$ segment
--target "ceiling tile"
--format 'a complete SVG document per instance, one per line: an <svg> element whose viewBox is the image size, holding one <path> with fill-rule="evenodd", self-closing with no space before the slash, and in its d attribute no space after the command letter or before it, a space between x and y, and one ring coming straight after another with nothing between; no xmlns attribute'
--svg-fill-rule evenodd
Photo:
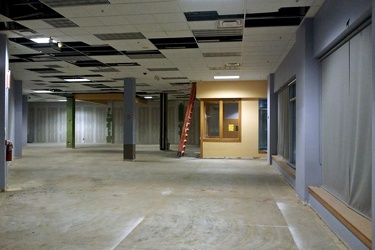
<svg viewBox="0 0 375 250"><path fill-rule="evenodd" d="M174 1L154 2L150 1L149 3L145 3L146 8L148 9L150 13L172 13L181 12L180 6L179 6L178 2Z"/></svg>
<svg viewBox="0 0 375 250"><path fill-rule="evenodd" d="M90 17L91 15L90 13L86 11L83 7L77 6L75 7L63 7L55 8L56 11L62 15L67 18L78 17Z"/></svg>
<svg viewBox="0 0 375 250"><path fill-rule="evenodd" d="M161 24L161 25L165 32L166 31L188 31L190 30L188 25L186 24L188 23L165 23Z"/></svg>
<svg viewBox="0 0 375 250"><path fill-rule="evenodd" d="M141 24L156 23L156 19L151 15L127 15L127 19L128 19L130 23L135 24Z"/></svg>
<svg viewBox="0 0 375 250"><path fill-rule="evenodd" d="M71 18L72 21L81 27L85 27L96 26L103 25L97 18L93 17L84 17L82 18Z"/></svg>
<svg viewBox="0 0 375 250"><path fill-rule="evenodd" d="M86 6L83 6L83 10L84 9L93 16L118 16L122 14L114 5L90 5Z"/></svg>
<svg viewBox="0 0 375 250"><path fill-rule="evenodd" d="M157 21L157 22L161 23L165 23L182 22L186 22L186 19L184 14L182 13L169 13L165 14L155 14L153 15Z"/></svg>
<svg viewBox="0 0 375 250"><path fill-rule="evenodd" d="M99 16L101 17L96 17L99 22L107 26L114 25L119 25L130 24L130 22L123 16Z"/></svg>
<svg viewBox="0 0 375 250"><path fill-rule="evenodd" d="M128 4L114 4L114 7L123 14L125 15L144 14L150 14L151 12L147 9L145 4L141 3L130 3Z"/></svg>
<svg viewBox="0 0 375 250"><path fill-rule="evenodd" d="M155 31L153 32L163 31L163 28L158 24L137 24L135 25L134 25L136 29L140 32Z"/></svg>

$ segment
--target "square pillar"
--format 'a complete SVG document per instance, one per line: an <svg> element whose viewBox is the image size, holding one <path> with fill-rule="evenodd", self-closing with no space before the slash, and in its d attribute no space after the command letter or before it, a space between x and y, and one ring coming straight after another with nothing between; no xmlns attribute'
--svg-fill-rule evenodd
<svg viewBox="0 0 375 250"><path fill-rule="evenodd" d="M74 97L68 97L67 100L67 126L66 143L66 147L69 148L75 148L75 101Z"/></svg>
<svg viewBox="0 0 375 250"><path fill-rule="evenodd" d="M124 81L124 130L123 151L123 160L134 160L136 156L135 150L136 142L136 82L135 78L125 78Z"/></svg>

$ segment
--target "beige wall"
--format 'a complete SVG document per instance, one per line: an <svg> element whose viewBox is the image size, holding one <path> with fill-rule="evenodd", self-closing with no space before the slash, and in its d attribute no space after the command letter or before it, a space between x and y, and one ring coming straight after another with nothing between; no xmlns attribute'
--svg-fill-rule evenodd
<svg viewBox="0 0 375 250"><path fill-rule="evenodd" d="M216 98L267 98L267 81L216 81L214 82L201 82L197 83L197 99Z"/></svg>
<svg viewBox="0 0 375 250"><path fill-rule="evenodd" d="M258 99L263 98L267 98L267 81L241 81L237 82L203 82L197 84L197 99L226 98L240 98L242 102L241 119L241 142L201 142L201 157L205 158L236 157L264 157L266 154L260 154L258 150L258 143L259 105Z"/></svg>

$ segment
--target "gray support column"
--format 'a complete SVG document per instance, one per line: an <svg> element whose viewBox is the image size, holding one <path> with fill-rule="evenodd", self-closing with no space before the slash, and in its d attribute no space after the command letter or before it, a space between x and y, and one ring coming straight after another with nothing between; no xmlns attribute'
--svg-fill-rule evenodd
<svg viewBox="0 0 375 250"><path fill-rule="evenodd" d="M6 35L0 34L0 191L5 191L7 187L7 171L8 173L6 158L6 148L5 143L7 126L8 120L7 116L8 104L8 91L5 87L5 83L6 73L8 69L8 52L7 43L8 43Z"/></svg>
<svg viewBox="0 0 375 250"><path fill-rule="evenodd" d="M15 113L14 120L14 132L15 130L14 139L14 157L18 158L22 158L23 138L23 134L28 132L26 131L28 130L23 130L23 106L22 85L22 81L18 80L15 80L13 85L14 91L14 109Z"/></svg>
<svg viewBox="0 0 375 250"><path fill-rule="evenodd" d="M124 130L123 151L123 160L134 160L136 156L135 150L136 142L136 82L135 78L125 78L124 81Z"/></svg>
<svg viewBox="0 0 375 250"><path fill-rule="evenodd" d="M22 146L25 147L27 146L28 132L28 97L27 95L23 95L22 100L22 121Z"/></svg>
<svg viewBox="0 0 375 250"><path fill-rule="evenodd" d="M373 67L372 73L373 71L372 79L373 85L372 83L373 88L372 93L372 240L372 249L375 249L375 218L374 220L375 214L375 0L373 0L372 3L372 69Z"/></svg>
<svg viewBox="0 0 375 250"><path fill-rule="evenodd" d="M267 115L268 119L267 130L267 143L268 147L267 152L267 158L268 164L272 164L272 155L278 154L277 153L277 121L278 117L277 106L277 96L274 92L274 74L270 74L268 81L267 105Z"/></svg>
<svg viewBox="0 0 375 250"><path fill-rule="evenodd" d="M302 42L301 53L302 60L300 63L303 69L296 75L296 104L297 108L296 113L296 176L296 191L301 200L308 201L308 186L320 186L322 182L322 174L320 158L320 147L321 143L320 138L320 114L321 78L320 62L314 58L313 40L313 18L306 19L297 33L297 39Z"/></svg>
<svg viewBox="0 0 375 250"><path fill-rule="evenodd" d="M74 97L67 97L67 124L66 147L68 148L75 148L75 101Z"/></svg>
<svg viewBox="0 0 375 250"><path fill-rule="evenodd" d="M166 93L161 93L160 96L160 150L166 150L170 149L168 147L168 94Z"/></svg>

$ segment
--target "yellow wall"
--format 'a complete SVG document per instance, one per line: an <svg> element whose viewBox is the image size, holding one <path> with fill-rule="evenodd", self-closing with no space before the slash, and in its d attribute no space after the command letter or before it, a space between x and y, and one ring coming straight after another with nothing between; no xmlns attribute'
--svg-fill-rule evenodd
<svg viewBox="0 0 375 250"><path fill-rule="evenodd" d="M267 81L262 81L229 81L201 82L197 83L197 90L196 99L225 98L267 98L267 86L268 88Z"/></svg>
<svg viewBox="0 0 375 250"><path fill-rule="evenodd" d="M241 142L201 142L201 157L205 158L226 157L264 157L266 154L260 154L258 150L258 143L259 105L258 98L267 98L267 81L242 81L238 82L203 82L197 84L197 99L226 98L240 98L242 102L241 111Z"/></svg>

